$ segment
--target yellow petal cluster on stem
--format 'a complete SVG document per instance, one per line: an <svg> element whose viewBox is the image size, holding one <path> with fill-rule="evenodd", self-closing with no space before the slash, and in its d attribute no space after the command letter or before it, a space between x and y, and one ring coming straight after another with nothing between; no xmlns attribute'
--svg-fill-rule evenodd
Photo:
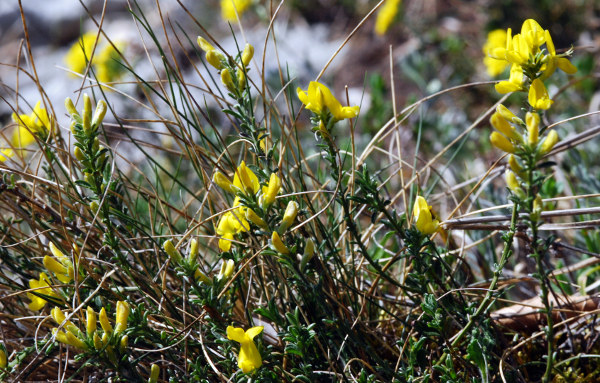
<svg viewBox="0 0 600 383"><path fill-rule="evenodd" d="M341 120L356 117L360 110L358 106L349 107L351 106L342 107L340 103L326 86L316 81L310 81L307 91L304 91L300 88L297 89L297 93L300 100L305 106L308 109L318 115L322 115L324 112L329 111L335 120Z"/></svg>

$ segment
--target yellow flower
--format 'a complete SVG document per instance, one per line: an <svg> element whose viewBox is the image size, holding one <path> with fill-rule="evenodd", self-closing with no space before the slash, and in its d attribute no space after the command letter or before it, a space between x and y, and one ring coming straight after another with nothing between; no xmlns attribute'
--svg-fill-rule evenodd
<svg viewBox="0 0 600 383"><path fill-rule="evenodd" d="M44 256L43 263L47 270L52 271L59 281L63 283L68 283L72 281L74 277L74 271L72 263L70 259L66 256L50 241L50 247L51 251L56 258L48 256Z"/></svg>
<svg viewBox="0 0 600 383"><path fill-rule="evenodd" d="M31 289L35 289L35 295L33 292L27 292L28 299L31 299L31 303L28 305L31 310L36 311L40 310L46 305L47 301L36 294L45 295L49 297L53 297L58 298L58 296L50 287L50 282L47 275L43 272L39 274L39 280L33 279L29 281L29 285Z"/></svg>
<svg viewBox="0 0 600 383"><path fill-rule="evenodd" d="M521 30L521 35L527 45L530 52L534 55L539 51L539 47L544 44L545 40L545 33L544 29L540 26L538 22L533 19L528 19L523 22Z"/></svg>
<svg viewBox="0 0 600 383"><path fill-rule="evenodd" d="M262 366L262 358L256 346L253 341L254 337L263 331L263 326L259 326L253 327L245 331L241 328L235 328L232 326L227 326L227 338L240 343L241 347L238 357L238 367L245 373L251 372Z"/></svg>
<svg viewBox="0 0 600 383"><path fill-rule="evenodd" d="M327 87L319 82L311 81L308 86L308 90L304 91L300 88L297 89L297 93L300 100L306 107L319 116L328 110L333 116L335 120L341 120L349 118L353 118L357 116L359 112L359 106L349 107L342 107L339 101L335 98Z"/></svg>
<svg viewBox="0 0 600 383"><path fill-rule="evenodd" d="M24 114L17 115L16 113L12 113L12 120L19 125L13 130L10 142L10 148L5 148L0 151L0 163L15 155L15 149L22 149L30 145L36 141L35 135L39 135L44 140L51 128L53 121L49 116L45 108L41 108L41 101L38 101L30 115Z"/></svg>
<svg viewBox="0 0 600 383"><path fill-rule="evenodd" d="M386 32L393 22L398 12L399 8L401 4L401 0L386 0L383 5L379 8L375 24L375 31L378 35L382 35Z"/></svg>
<svg viewBox="0 0 600 383"><path fill-rule="evenodd" d="M235 198L233 206L237 208L222 215L216 229L216 234L220 236L219 247L222 251L229 251L231 247L231 241L236 234L247 231L251 228L245 217L246 215L246 207L239 206L240 202L239 196Z"/></svg>
<svg viewBox="0 0 600 383"><path fill-rule="evenodd" d="M118 61L120 57L119 53L115 48L122 51L125 46L124 42L113 42L114 46L109 43L98 43L92 59L92 54L96 41L97 33L93 32L88 32L82 36L69 50L65 57L65 61L69 69L73 72L81 74L85 71L90 61L92 62L97 80L100 82L109 82L114 80L119 77L124 70Z"/></svg>
<svg viewBox="0 0 600 383"><path fill-rule="evenodd" d="M221 0L221 13L222 17L225 21L232 22L237 21L237 16L238 14L240 16L249 8L251 4L251 0ZM236 12L237 10L237 14L236 16Z"/></svg>
<svg viewBox="0 0 600 383"><path fill-rule="evenodd" d="M528 100L531 106L535 109L540 109L544 110L549 109L553 102L549 97L547 90L543 83L540 79L534 79L531 84L528 95Z"/></svg>
<svg viewBox="0 0 600 383"><path fill-rule="evenodd" d="M513 144L503 135L495 131L491 133L490 138L492 145L506 152L510 153L514 153L516 149L515 148Z"/></svg>
<svg viewBox="0 0 600 383"><path fill-rule="evenodd" d="M77 73L83 73L85 70L89 61L90 61L97 34L93 32L88 32L80 37L80 38L76 43L72 45L65 57L65 60L69 69Z"/></svg>
<svg viewBox="0 0 600 383"><path fill-rule="evenodd" d="M510 93L516 91L523 90L524 76L523 72L522 67L516 64L512 64L510 72L509 79L504 81L501 81L495 85L496 91L502 94Z"/></svg>
<svg viewBox="0 0 600 383"><path fill-rule="evenodd" d="M483 47L483 52L485 56L483 61L489 75L493 77L500 75L508 65L507 61L502 59L498 59L491 56L496 48L502 48L506 47L507 33L504 29L497 29L488 33L487 40Z"/></svg>
<svg viewBox="0 0 600 383"><path fill-rule="evenodd" d="M236 171L234 176L233 185L246 194L256 194L260 187L258 179L256 175L246 165L243 160L238 167Z"/></svg>
<svg viewBox="0 0 600 383"><path fill-rule="evenodd" d="M428 205L425 199L421 196L417 196L413 209L413 222L418 230L422 233L426 235L430 235L437 231L439 225L439 221L433 218L431 211L431 206Z"/></svg>

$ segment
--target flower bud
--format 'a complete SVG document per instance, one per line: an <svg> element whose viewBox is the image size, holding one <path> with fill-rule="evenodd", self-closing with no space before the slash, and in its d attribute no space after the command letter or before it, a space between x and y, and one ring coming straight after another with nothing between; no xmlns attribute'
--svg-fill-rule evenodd
<svg viewBox="0 0 600 383"><path fill-rule="evenodd" d="M85 160L86 159L84 154L82 150L77 146L75 146L74 151L74 155L77 160L81 162Z"/></svg>
<svg viewBox="0 0 600 383"><path fill-rule="evenodd" d="M118 301L116 311L116 320L115 333L119 333L124 331L127 327L127 323L130 311L130 306L127 302L123 301Z"/></svg>
<svg viewBox="0 0 600 383"><path fill-rule="evenodd" d="M98 127L102 122L104 118L107 111L107 105L105 101L104 100L100 100L97 105L92 122L92 126L94 129Z"/></svg>
<svg viewBox="0 0 600 383"><path fill-rule="evenodd" d="M222 82L226 87L229 91L234 93L236 92L236 88L232 78L231 71L227 68L226 68L221 71L221 80Z"/></svg>
<svg viewBox="0 0 600 383"><path fill-rule="evenodd" d="M66 341L61 341L57 335L57 340L75 347L82 350L87 350L88 348L86 344L80 339L75 336L72 332L68 331L67 331L64 338L62 338Z"/></svg>
<svg viewBox="0 0 600 383"><path fill-rule="evenodd" d="M165 241L163 245L163 248L175 264L179 265L182 261L182 257L180 253L174 246L171 240L170 239L166 241Z"/></svg>
<svg viewBox="0 0 600 383"><path fill-rule="evenodd" d="M539 150L539 154L542 155L549 153L559 140L558 135L555 130L550 130L541 145Z"/></svg>
<svg viewBox="0 0 600 383"><path fill-rule="evenodd" d="M235 264L233 260L229 259L230 260L224 260L221 266L220 272L217 276L218 281L219 280L226 280L230 278L233 273Z"/></svg>
<svg viewBox="0 0 600 383"><path fill-rule="evenodd" d="M90 208L90 209L94 215L98 214L99 210L99 205L97 201L92 201L89 206Z"/></svg>
<svg viewBox="0 0 600 383"><path fill-rule="evenodd" d="M237 188L235 188L231 181L224 175L218 171L214 173L213 178L213 182L222 189L227 192L234 194L237 192Z"/></svg>
<svg viewBox="0 0 600 383"><path fill-rule="evenodd" d="M523 123L522 119L518 118L514 113L504 106L504 105L501 104L497 106L496 111L506 120L512 123L518 124L522 125Z"/></svg>
<svg viewBox="0 0 600 383"><path fill-rule="evenodd" d="M215 50L211 50L207 52L206 53L205 57L207 62L212 66L218 70L221 70L223 67L223 63L222 63L225 59L225 57L219 52Z"/></svg>
<svg viewBox="0 0 600 383"><path fill-rule="evenodd" d="M73 102L68 96L65 100L65 106L70 116L77 116L79 115Z"/></svg>
<svg viewBox="0 0 600 383"><path fill-rule="evenodd" d="M271 243L272 247L277 251L282 254L286 255L290 254L290 250L287 247L282 241L279 235L275 230L272 234Z"/></svg>
<svg viewBox="0 0 600 383"><path fill-rule="evenodd" d="M191 239L190 243L190 247L188 260L189 264L195 264L199 253L199 249L198 242L196 239Z"/></svg>
<svg viewBox="0 0 600 383"><path fill-rule="evenodd" d="M201 49L206 52L211 51L216 49L207 41L207 40L200 36L198 36L197 41L198 44Z"/></svg>
<svg viewBox="0 0 600 383"><path fill-rule="evenodd" d="M518 197L522 199L525 197L525 194L522 188L521 188L516 176L515 173L510 170L507 169L505 175L505 179L508 187L511 191L514 194Z"/></svg>
<svg viewBox="0 0 600 383"><path fill-rule="evenodd" d="M195 272L194 277L195 279L200 281L200 282L208 285L212 285L212 280L204 273L199 269L201 268L197 268Z"/></svg>
<svg viewBox="0 0 600 383"><path fill-rule="evenodd" d="M528 112L526 115L526 124L528 132L528 143L533 146L537 145L539 136L539 128L540 118L538 113L534 113Z"/></svg>
<svg viewBox="0 0 600 383"><path fill-rule="evenodd" d="M520 165L515 156L511 154L509 157L508 163L512 171L518 175L522 175L521 174L523 170L522 166Z"/></svg>
<svg viewBox="0 0 600 383"><path fill-rule="evenodd" d="M7 365L8 365L7 354L5 347L3 344L0 344L0 369L6 369Z"/></svg>
<svg viewBox="0 0 600 383"><path fill-rule="evenodd" d="M123 354L126 350L128 346L128 335L126 335L121 338L119 346L119 351Z"/></svg>
<svg viewBox="0 0 600 383"><path fill-rule="evenodd" d="M281 188L281 181L279 177L278 177L276 173L272 173L269 180L267 187L263 189L263 208L267 208L273 203Z"/></svg>
<svg viewBox="0 0 600 383"><path fill-rule="evenodd" d="M148 378L148 383L157 383L160 371L160 367L158 365L154 364L151 365L151 370L149 380Z"/></svg>
<svg viewBox="0 0 600 383"><path fill-rule="evenodd" d="M248 208L247 207L245 217L246 215L246 219L263 229L267 229L269 227L268 226L265 221L256 214L252 209Z"/></svg>
<svg viewBox="0 0 600 383"><path fill-rule="evenodd" d="M278 232L282 234L291 226L297 215L298 210L299 206L297 202L291 200L288 204L284 213L284 216L278 230Z"/></svg>
<svg viewBox="0 0 600 383"><path fill-rule="evenodd" d="M245 89L246 85L246 75L244 71L245 70L239 69L237 70L237 74L238 90L241 92Z"/></svg>
<svg viewBox="0 0 600 383"><path fill-rule="evenodd" d="M91 101L88 95L84 93L83 99L84 103L84 107L82 119L83 128L86 133L89 133L91 130L92 107Z"/></svg>
<svg viewBox="0 0 600 383"><path fill-rule="evenodd" d="M514 127L510 125L508 121L502 116L496 112L491 116L490 121L493 127L505 136L517 142L522 142L522 136L516 131Z"/></svg>
<svg viewBox="0 0 600 383"><path fill-rule="evenodd" d="M108 334L112 333L113 329L110 323L104 307L102 307L102 308L99 315L99 321L103 330L104 330L104 334L103 337Z"/></svg>
<svg viewBox="0 0 600 383"><path fill-rule="evenodd" d="M250 44L247 43L244 48L244 49L242 53L241 60L244 67L247 67L252 59L254 54L254 47Z"/></svg>
<svg viewBox="0 0 600 383"><path fill-rule="evenodd" d="M45 268L55 274L59 274L66 275L68 274L68 269L63 264L59 262L54 258L46 255L43 259L43 263Z"/></svg>
<svg viewBox="0 0 600 383"><path fill-rule="evenodd" d="M301 259L300 266L300 271L304 271L309 261L313 258L315 251L315 246L313 241L310 237L306 242L303 255Z"/></svg>
<svg viewBox="0 0 600 383"><path fill-rule="evenodd" d="M515 147L505 136L495 131L491 133L490 138L492 145L504 151L510 153L514 153L515 151Z"/></svg>
<svg viewBox="0 0 600 383"><path fill-rule="evenodd" d="M94 347L96 350L100 350L103 348L103 344L101 339L97 332L95 332L93 336L93 341Z"/></svg>
<svg viewBox="0 0 600 383"><path fill-rule="evenodd" d="M88 306L86 312L86 333L88 337L92 337L95 333L97 328L97 319L96 314L92 308L92 307Z"/></svg>

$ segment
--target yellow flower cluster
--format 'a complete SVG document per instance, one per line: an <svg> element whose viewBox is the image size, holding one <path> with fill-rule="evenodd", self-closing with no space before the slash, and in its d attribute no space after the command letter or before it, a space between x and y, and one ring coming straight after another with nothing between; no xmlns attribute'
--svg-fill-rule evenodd
<svg viewBox="0 0 600 383"><path fill-rule="evenodd" d="M249 69L248 67L254 55L254 48L251 44L246 44L241 55L234 65L231 65L224 54L215 49L207 40L199 36L196 41L200 47L205 53L205 58L208 63L220 71L221 80L228 90L235 95L241 94L244 90L246 86L246 74Z"/></svg>
<svg viewBox="0 0 600 383"><path fill-rule="evenodd" d="M107 42L99 42L94 53L94 45L96 45L96 40L97 34L94 32L89 32L81 36L76 43L72 45L65 57L65 61L69 69L74 72L82 75L91 61L97 80L103 83L114 81L123 73L123 69L119 62L120 57L119 52L125 48L125 43L120 41L114 42L114 46Z"/></svg>
<svg viewBox="0 0 600 383"><path fill-rule="evenodd" d="M574 74L577 70L566 57L570 55L571 51L557 56L553 41L548 30L544 30L534 19L528 19L522 24L521 33L514 35L509 27L503 39L499 31L493 31L488 38L484 51L490 58L500 62L486 61L489 73L499 74L500 63L511 64L510 79L496 83L496 90L500 93L504 94L524 89L525 75L531 80L548 78L558 68L569 74ZM500 44L502 40L506 41L504 45ZM540 81L538 88L544 84Z"/></svg>
<svg viewBox="0 0 600 383"><path fill-rule="evenodd" d="M546 133L546 136L543 141L539 142L540 120L540 115L535 112L528 112L525 116L525 122L503 105L499 104L489 121L496 130L490 135L490 140L494 146L503 151L509 153L521 153L526 152L535 154L535 158L540 158L550 152L554 146L558 141L558 134L552 129ZM510 156L509 163L516 173L521 173L521 167L514 156ZM527 132L527 138L524 137L525 131Z"/></svg>
<svg viewBox="0 0 600 383"><path fill-rule="evenodd" d="M225 21L232 22L237 21L237 14L241 17L244 12L249 8L252 3L252 0L221 0L221 13L222 17Z"/></svg>
<svg viewBox="0 0 600 383"><path fill-rule="evenodd" d="M264 326L259 326L253 327L245 331L241 328L235 328L232 326L228 326L226 330L228 339L238 342L242 346L238 355L238 367L245 373L249 373L262 366L262 358L256 346L253 341L254 338L263 331Z"/></svg>
<svg viewBox="0 0 600 383"><path fill-rule="evenodd" d="M348 107L350 106L342 107L340 103L326 86L316 81L310 81L307 91L303 91L301 88L297 88L297 93L300 100L305 106L309 110L319 117L322 122L327 120L323 115L328 112L332 115L334 120L337 121L356 117L359 112L359 106Z"/></svg>
<svg viewBox="0 0 600 383"><path fill-rule="evenodd" d="M234 194L238 194L234 200L233 209L223 214L217 224L216 233L220 236L219 247L222 251L229 251L231 247L231 242L236 234L248 231L250 228L250 222L263 229L268 229L268 224L251 209L241 205L240 195L248 197L256 197L263 209L267 209L274 201L281 188L281 181L275 173L271 174L269 182L261 187L258 178L251 169L247 167L243 160L237 168L232 183L226 176L219 172L215 172L213 180L222 190Z"/></svg>
<svg viewBox="0 0 600 383"><path fill-rule="evenodd" d="M115 325L114 329L109 320L104 306L101 310L98 316L92 308L88 306L86 312L86 329L85 334L76 326L70 321L66 320L65 314L60 308L56 307L51 311L51 316L60 327L53 329L53 336L61 343L73 346L84 351L92 349L99 351L104 350L109 360L116 362L115 346L121 354L126 350L128 343L128 335L122 335L127 328L127 323L130 312L130 305L124 301L118 301L116 306ZM98 331L97 326L98 321L102 329L102 334Z"/></svg>
<svg viewBox="0 0 600 383"><path fill-rule="evenodd" d="M385 0L385 1L378 11L374 29L376 34L380 35L384 35L392 24L398 12L400 6L402 2L401 0Z"/></svg>
<svg viewBox="0 0 600 383"><path fill-rule="evenodd" d="M46 139L54 124L54 120L49 116L45 108L41 108L41 101L38 101L30 115L24 114L17 115L16 113L12 113L12 119L17 125L11 136L10 143L10 147L4 148L0 150L0 163L15 155L15 149L18 151L25 148L35 142L36 136L43 140Z"/></svg>
<svg viewBox="0 0 600 383"><path fill-rule="evenodd" d="M49 247L53 257L46 255L43 259L43 263L46 269L54 274L59 281L64 284L70 283L74 278L75 273L71 259L59 250L54 243L50 242ZM46 273L41 272L38 280L33 279L29 281L29 285L32 292L27 293L30 300L29 308L34 311L41 310L46 304L48 299L55 298L53 301L60 300L59 295L50 287L51 283L50 279ZM76 246L74 253L76 257L78 250Z"/></svg>

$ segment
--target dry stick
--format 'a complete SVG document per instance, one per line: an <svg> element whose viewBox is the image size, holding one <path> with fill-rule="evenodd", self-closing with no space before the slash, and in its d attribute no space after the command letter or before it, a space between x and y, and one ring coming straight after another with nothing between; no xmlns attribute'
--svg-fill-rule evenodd
<svg viewBox="0 0 600 383"><path fill-rule="evenodd" d="M448 229L459 228L464 225L478 223L500 222L510 220L512 215L491 215L493 216L474 217L460 218L447 220L441 223L443 225ZM600 213L600 207L592 207L590 208L584 208L566 209L551 211L544 211L540 214L542 218L547 218L578 215L589 214L596 214ZM527 217L526 213L519 214L519 219L523 219Z"/></svg>

